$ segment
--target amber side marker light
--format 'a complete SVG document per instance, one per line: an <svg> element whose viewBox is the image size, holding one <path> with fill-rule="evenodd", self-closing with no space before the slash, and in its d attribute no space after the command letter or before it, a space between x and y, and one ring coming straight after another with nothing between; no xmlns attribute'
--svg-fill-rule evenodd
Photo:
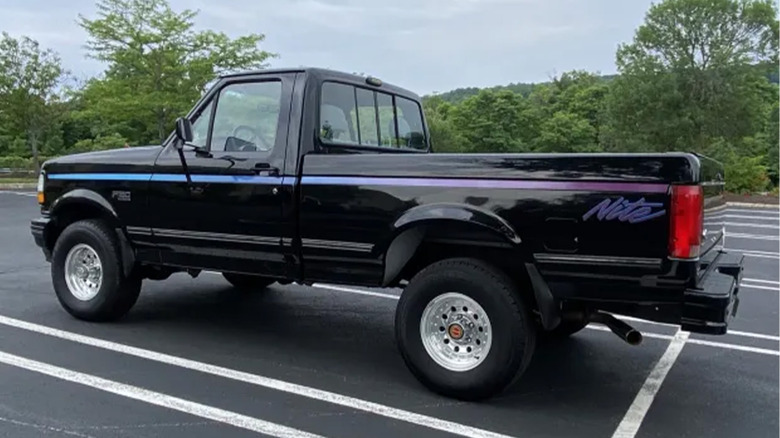
<svg viewBox="0 0 780 438"><path fill-rule="evenodd" d="M38 203L42 205L44 203L45 199L44 192L44 187L45 175L42 171L39 175L37 186L37 199Z"/></svg>

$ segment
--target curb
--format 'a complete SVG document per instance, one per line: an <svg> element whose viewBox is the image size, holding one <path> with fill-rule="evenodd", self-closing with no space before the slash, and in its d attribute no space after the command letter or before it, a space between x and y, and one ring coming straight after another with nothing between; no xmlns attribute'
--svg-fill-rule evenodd
<svg viewBox="0 0 780 438"><path fill-rule="evenodd" d="M37 189L37 183L14 183L6 184L0 183L0 190L7 190L30 189Z"/></svg>
<svg viewBox="0 0 780 438"><path fill-rule="evenodd" d="M780 205L774 204L751 203L737 202L729 202L726 204L730 206L743 207L761 208L772 209L776 209L780 208Z"/></svg>

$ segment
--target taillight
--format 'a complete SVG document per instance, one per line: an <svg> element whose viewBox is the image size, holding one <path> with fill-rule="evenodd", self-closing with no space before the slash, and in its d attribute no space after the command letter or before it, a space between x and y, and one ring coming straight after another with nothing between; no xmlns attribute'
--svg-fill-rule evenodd
<svg viewBox="0 0 780 438"><path fill-rule="evenodd" d="M671 197L671 203L669 253L672 258L691 259L699 257L702 234L703 220L703 195L701 186L672 186Z"/></svg>

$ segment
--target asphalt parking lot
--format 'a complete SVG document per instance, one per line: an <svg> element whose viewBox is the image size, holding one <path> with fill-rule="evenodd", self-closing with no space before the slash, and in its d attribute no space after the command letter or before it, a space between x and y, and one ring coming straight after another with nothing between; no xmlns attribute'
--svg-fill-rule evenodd
<svg viewBox="0 0 780 438"><path fill-rule="evenodd" d="M780 294L778 272L778 209L732 206L722 214L727 226L727 247L747 254L741 303L729 335L716 337L688 334L664 325L632 322L646 334L643 345L632 347L596 326L565 341L538 345L533 363L521 381L500 397L483 403L464 403L436 396L420 386L405 367L393 341L393 314L398 291L335 287L273 286L263 293L244 295L234 292L220 276L204 274L195 279L178 274L163 282L146 281L138 304L121 323L91 324L72 319L58 304L50 284L49 267L29 233L29 220L39 213L32 193L0 191L0 437L175 437L314 436L337 437L671 437L778 437L778 311Z"/></svg>

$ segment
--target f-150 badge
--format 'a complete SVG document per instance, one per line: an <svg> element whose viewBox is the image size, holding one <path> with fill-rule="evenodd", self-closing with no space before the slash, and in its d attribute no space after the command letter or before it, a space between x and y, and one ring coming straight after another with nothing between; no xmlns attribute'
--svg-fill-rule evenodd
<svg viewBox="0 0 780 438"><path fill-rule="evenodd" d="M644 198L631 202L621 197L613 201L611 198L606 198L587 212L582 217L583 221L586 221L594 215L599 221L608 220L606 221L617 220L621 222L638 223L656 218L665 215L666 209L657 210L653 210L663 206L663 203L656 203L646 202Z"/></svg>

